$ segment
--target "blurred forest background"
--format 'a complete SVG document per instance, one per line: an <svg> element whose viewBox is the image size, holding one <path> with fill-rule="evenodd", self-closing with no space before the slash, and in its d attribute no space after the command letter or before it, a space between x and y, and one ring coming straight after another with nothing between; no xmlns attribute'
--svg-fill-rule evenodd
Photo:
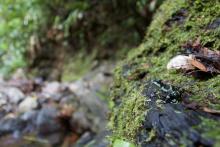
<svg viewBox="0 0 220 147"><path fill-rule="evenodd" d="M140 44L156 10L162 2L162 0L1 0L0 3L0 106L0 147L9 146L13 147L22 146L46 146L60 146L64 147L73 146L109 146L109 141L105 138L111 133L107 129L108 115L113 104L110 98L110 88L113 78L113 71L115 64L125 56L129 50Z"/></svg>
<svg viewBox="0 0 220 147"><path fill-rule="evenodd" d="M0 4L0 52L1 74L8 75L20 67L26 67L28 73L43 77L44 79L55 80L55 79L72 80L76 79L88 69L91 69L91 64L94 59L98 61L105 59L115 59L124 55L127 51L141 42L145 33L146 27L150 23L152 16L156 9L162 2L162 0L101 0L41 0L2 0ZM73 77L69 76L70 73Z"/></svg>

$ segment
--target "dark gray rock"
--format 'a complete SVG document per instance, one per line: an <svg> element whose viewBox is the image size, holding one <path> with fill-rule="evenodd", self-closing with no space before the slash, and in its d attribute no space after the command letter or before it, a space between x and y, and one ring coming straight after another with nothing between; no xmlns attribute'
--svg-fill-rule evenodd
<svg viewBox="0 0 220 147"><path fill-rule="evenodd" d="M54 145L58 145L62 143L65 133L65 131L61 124L59 122L57 118L58 111L56 108L52 107L44 107L46 108L42 108L39 113L36 121L37 131L38 134L40 138L47 139L50 143L50 144Z"/></svg>
<svg viewBox="0 0 220 147"><path fill-rule="evenodd" d="M28 133L37 131L36 130L36 122L38 115L39 112L37 111L32 110L32 111L25 112L25 113L20 116L20 119L26 122L26 126L24 130L23 129L23 133Z"/></svg>
<svg viewBox="0 0 220 147"><path fill-rule="evenodd" d="M25 96L22 91L17 88L13 87L6 87L8 88L3 88L2 90L6 96L7 96L10 102L16 104L25 98Z"/></svg>
<svg viewBox="0 0 220 147"><path fill-rule="evenodd" d="M21 131L25 128L26 124L25 121L20 120L22 119L16 118L4 118L6 119L2 119L0 122L0 136L6 135L10 133L21 132L23 132Z"/></svg>
<svg viewBox="0 0 220 147"><path fill-rule="evenodd" d="M81 134L86 131L91 130L90 127L91 127L91 123L88 119L88 118L84 112L77 112L73 113L73 115L70 121L71 125L71 128L73 128L73 130L79 134Z"/></svg>
<svg viewBox="0 0 220 147"><path fill-rule="evenodd" d="M76 147L80 147L85 146L94 138L94 134L93 134L89 132L85 132L80 138L74 145Z"/></svg>
<svg viewBox="0 0 220 147"><path fill-rule="evenodd" d="M146 98L146 112L145 119L142 126L139 131L137 137L137 141L139 145L144 147L146 146L151 147L155 147L163 145L165 147L177 147L184 143L187 147L202 146L213 146L213 141L203 137L200 131L192 127L200 124L201 122L201 116L200 112L192 110L187 109L181 102L182 100L181 93L177 88L157 80L156 80L146 82L144 90L143 89L143 94ZM155 136L152 139L152 134Z"/></svg>
<svg viewBox="0 0 220 147"><path fill-rule="evenodd" d="M36 121L37 128L39 135L45 135L56 132L61 131L62 129L61 125L59 124L57 119L56 119L58 112L58 110L56 108L52 107L44 107L46 108L42 108L39 113Z"/></svg>

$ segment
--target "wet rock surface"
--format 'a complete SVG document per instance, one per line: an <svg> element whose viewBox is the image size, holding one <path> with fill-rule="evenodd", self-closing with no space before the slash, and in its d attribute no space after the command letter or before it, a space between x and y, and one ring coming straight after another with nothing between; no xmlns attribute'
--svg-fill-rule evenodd
<svg viewBox="0 0 220 147"><path fill-rule="evenodd" d="M52 82L47 82L40 79L27 79L23 77L14 77L8 81L1 80L0 91L0 146L55 146L79 146L77 147L88 145L104 147L108 145L108 143L105 136L110 133L106 131L107 117L109 112L107 99L108 93L107 89L112 81L112 73L113 65L109 65L105 64L98 67L89 73L83 78L77 81L65 83L56 81Z"/></svg>
<svg viewBox="0 0 220 147"><path fill-rule="evenodd" d="M142 125L137 135L137 141L139 145L144 147L146 146L150 147L154 147L163 145L165 147L176 147L184 144L189 147L200 146L213 146L214 141L205 137L200 134L204 131L195 127L202 123L202 118L206 118L213 119L220 122L220 118L217 116L212 116L197 110L188 109L182 102L184 101L181 90L176 87L174 87L159 80L152 80L146 82L143 92L143 94L146 98L145 106L147 111Z"/></svg>

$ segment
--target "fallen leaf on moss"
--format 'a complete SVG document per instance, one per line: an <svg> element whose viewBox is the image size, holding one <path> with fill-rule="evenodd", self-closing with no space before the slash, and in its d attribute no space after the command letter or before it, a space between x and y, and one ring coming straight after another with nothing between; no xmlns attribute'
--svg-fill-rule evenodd
<svg viewBox="0 0 220 147"><path fill-rule="evenodd" d="M194 54L194 55L207 57L212 58L219 58L220 54L220 51L215 51L211 50L206 47L203 47L199 38L197 38L194 42L190 41L184 45L183 44L183 48L187 51L185 52L189 54Z"/></svg>
<svg viewBox="0 0 220 147"><path fill-rule="evenodd" d="M220 115L220 110L216 110L205 107L201 110L203 110L205 112L213 114L217 114Z"/></svg>
<svg viewBox="0 0 220 147"><path fill-rule="evenodd" d="M184 106L189 109L196 110L198 109L199 105L195 102L191 102L187 103L183 103Z"/></svg>
<svg viewBox="0 0 220 147"><path fill-rule="evenodd" d="M192 63L194 66L198 68L202 71L212 73L220 73L220 51L215 51L211 50L206 47L203 47L199 38L198 38L193 42L191 41L184 45L183 46L184 50L185 49L186 54L190 55L188 56L193 56L193 58L195 62Z"/></svg>
<svg viewBox="0 0 220 147"><path fill-rule="evenodd" d="M195 59L192 58L190 61L191 65L199 69L204 72L207 72L207 69L205 65Z"/></svg>
<svg viewBox="0 0 220 147"><path fill-rule="evenodd" d="M185 50L186 55L178 55L173 58L169 61L167 65L167 69L182 69L186 71L191 71L196 72L198 71L210 74L211 75L220 73L220 51L215 51L211 50L206 47L203 47L201 43L200 44L200 39L197 39L193 42L191 41L182 46Z"/></svg>

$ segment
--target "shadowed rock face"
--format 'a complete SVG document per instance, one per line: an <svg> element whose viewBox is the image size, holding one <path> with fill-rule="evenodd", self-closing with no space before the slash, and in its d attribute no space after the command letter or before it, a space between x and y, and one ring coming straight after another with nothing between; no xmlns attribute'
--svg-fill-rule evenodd
<svg viewBox="0 0 220 147"><path fill-rule="evenodd" d="M161 82L162 81L158 81L152 80L154 81L148 81L143 91L143 94L146 98L146 104L145 102L146 109L146 113L145 118L139 132L138 131L137 140L138 144L142 146L148 146L153 147L162 145L166 147L174 146L180 146L183 142L187 146L191 147L196 146L212 146L213 142L210 140L201 136L201 132L193 128L193 126L199 125L201 122L202 113L192 110L187 109L181 102L181 92L177 90L177 88ZM209 116L204 114L204 118Z"/></svg>

